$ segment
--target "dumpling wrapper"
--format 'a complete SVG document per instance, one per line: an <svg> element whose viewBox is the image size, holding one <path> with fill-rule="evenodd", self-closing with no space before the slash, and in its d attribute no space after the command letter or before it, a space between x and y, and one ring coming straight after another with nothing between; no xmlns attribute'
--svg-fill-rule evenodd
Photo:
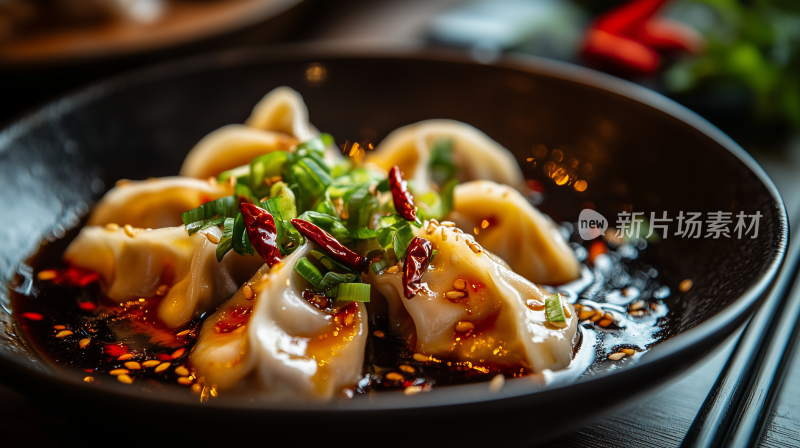
<svg viewBox="0 0 800 448"><path fill-rule="evenodd" d="M457 186L454 191L453 212L446 217L460 227L466 229L478 228L479 232L474 238L482 246L507 262L516 273L535 283L553 285L563 284L580 277L580 265L573 252L559 231L555 223L530 204L519 192L507 186L484 180L464 183ZM483 228L484 220L489 226Z"/></svg>
<svg viewBox="0 0 800 448"><path fill-rule="evenodd" d="M200 140L187 155L181 168L180 175L194 178L205 179L211 176L215 177L224 171L248 164L256 157L276 151L287 151L298 143L298 139L280 132L273 132L238 124L231 124L213 131Z"/></svg>
<svg viewBox="0 0 800 448"><path fill-rule="evenodd" d="M292 399L328 400L344 388L356 384L361 376L368 329L366 307L361 303L351 303L350 308L352 319L343 313L335 317L318 309L303 298L302 293L309 285L293 268L297 261L311 252L311 245L306 243L270 269L265 265L250 279L250 286L255 293L255 298L249 301L244 298L241 289L204 323L190 360L206 383L223 390L248 385L268 393L271 398ZM214 328L227 323L237 307L241 310L252 306L251 314L242 327L229 332L220 332Z"/></svg>
<svg viewBox="0 0 800 448"><path fill-rule="evenodd" d="M180 217L181 213L195 208L206 202L234 194L228 185L214 184L196 179L176 176L122 183L108 191L98 204L87 222L87 226L105 225L112 222L123 226L127 224L140 228L159 228L179 226L183 224Z"/></svg>
<svg viewBox="0 0 800 448"><path fill-rule="evenodd" d="M568 366L572 358L578 322L574 309L567 303L571 317L567 318L566 327L560 328L547 322L544 310L535 311L527 304L544 303L546 296L533 284L494 261L485 253L476 254L466 243L465 235L456 233L452 228L440 227L428 235L426 223L418 236L428 239L438 252L428 272L422 277L423 287L412 299L406 299L403 294L402 272L376 274L370 271L369 282L388 300L390 323L393 331L410 336L414 331L416 351L440 358L451 359L476 365L521 366L540 372L546 369L555 370ZM449 291L453 291L455 279L466 280L468 296L455 303L444 295ZM459 322L471 322L475 328L471 333L457 332L455 328Z"/></svg>
<svg viewBox="0 0 800 448"><path fill-rule="evenodd" d="M110 298L118 302L156 297L159 286L166 285L170 288L158 306L158 318L171 328L180 327L201 314L215 309L222 302L230 297L244 281L250 277L264 261L259 258L229 252L219 264L215 253L217 245L210 242L204 234L210 233L221 239L222 232L218 227L212 227L189 236L184 227L172 227L152 230L134 229L134 237L128 236L123 229L111 230L105 227L86 226L67 249L64 256L70 264L99 273L103 280L104 292Z"/></svg>
<svg viewBox="0 0 800 448"><path fill-rule="evenodd" d="M255 106L245 123L248 127L282 133L291 136L302 142L316 137L320 133L310 124L308 110L302 97L297 91L285 86L281 86L267 93Z"/></svg>
<svg viewBox="0 0 800 448"><path fill-rule="evenodd" d="M368 153L365 162L373 164L386 171L396 164L404 174L406 180L413 180L416 194L429 191L430 174L429 167L431 150L438 140L451 139L453 143L453 151L455 162L459 169L458 177L461 182L479 179L485 179L504 182L524 192L526 188L524 177L514 156L506 149L479 130L467 124L453 120L437 119L423 121L396 129L381 142L374 151Z"/></svg>

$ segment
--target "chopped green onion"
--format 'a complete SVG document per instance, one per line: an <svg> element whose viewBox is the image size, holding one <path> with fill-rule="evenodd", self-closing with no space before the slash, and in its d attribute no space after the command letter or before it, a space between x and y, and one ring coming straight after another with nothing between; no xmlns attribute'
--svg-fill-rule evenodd
<svg viewBox="0 0 800 448"><path fill-rule="evenodd" d="M331 297L336 297L337 301L346 302L354 301L361 302L370 302L370 285L365 283L341 283L336 286L336 291L328 290L331 292L326 292L326 296Z"/></svg>
<svg viewBox="0 0 800 448"><path fill-rule="evenodd" d="M285 182L276 182L270 189L269 194L271 199L279 199L279 208L282 219L286 220L290 220L297 217L297 212L296 201L294 193Z"/></svg>
<svg viewBox="0 0 800 448"><path fill-rule="evenodd" d="M343 271L351 273L356 273L350 268L338 262L322 252L315 250L313 250L309 253L318 260L326 269L330 270L334 270Z"/></svg>
<svg viewBox="0 0 800 448"><path fill-rule="evenodd" d="M545 307L546 319L551 324L560 327L566 326L566 319L564 313L560 294L557 293L552 296L547 298L545 301Z"/></svg>
<svg viewBox="0 0 800 448"><path fill-rule="evenodd" d="M410 225L405 225L398 228L394 235L393 242L393 246L396 256L400 259L404 259L406 251L408 247L411 242L415 237Z"/></svg>
<svg viewBox="0 0 800 448"><path fill-rule="evenodd" d="M347 175L351 171L352 167L352 162L348 159L343 159L335 163L330 173L335 183L337 178Z"/></svg>
<svg viewBox="0 0 800 448"><path fill-rule="evenodd" d="M362 228L354 229L349 232L352 239L356 239L361 240L375 238L379 235L379 231L367 228L366 226Z"/></svg>
<svg viewBox="0 0 800 448"><path fill-rule="evenodd" d="M383 179L377 184L376 189L381 192L389 192L390 190L388 179Z"/></svg>
<svg viewBox="0 0 800 448"><path fill-rule="evenodd" d="M309 175L308 182L307 189L318 194L323 192L332 183L332 179L328 173L315 161L309 158L304 158L299 160L295 166L297 166L304 170Z"/></svg>
<svg viewBox="0 0 800 448"><path fill-rule="evenodd" d="M189 235L192 235L197 232L206 228L216 226L223 224L226 218L225 216L218 216L216 217L207 219L191 223L185 226L185 228Z"/></svg>
<svg viewBox="0 0 800 448"><path fill-rule="evenodd" d="M377 274L384 269L387 268L393 264L388 262L388 260L386 255L384 253L384 255L381 259L376 262L371 264L371 266L373 273Z"/></svg>
<svg viewBox="0 0 800 448"><path fill-rule="evenodd" d="M314 209L314 211L325 214L333 216L337 216L336 210L330 199L326 198L317 203Z"/></svg>
<svg viewBox="0 0 800 448"><path fill-rule="evenodd" d="M287 152L282 151L276 151L254 158L250 165L250 170L249 187L259 196L265 196L270 193L270 188L264 182L265 177L266 179L281 175L282 172L288 160Z"/></svg>
<svg viewBox="0 0 800 448"><path fill-rule="evenodd" d="M248 202L256 205L260 205L259 199L250 188L246 185L242 183L237 183L235 187L235 191L236 195L240 202ZM237 211L238 209L238 203L237 205Z"/></svg>
<svg viewBox="0 0 800 448"><path fill-rule="evenodd" d="M232 248L232 240L233 230L235 219L229 217L225 218L223 231L223 235L216 249L216 258L220 263L224 257Z"/></svg>
<svg viewBox="0 0 800 448"><path fill-rule="evenodd" d="M348 226L357 226L360 220L360 215L363 203L370 195L369 191L370 187L370 183L362 183L359 187L352 191L349 197L345 197L345 201L348 205L348 210L349 214L348 221Z"/></svg>
<svg viewBox="0 0 800 448"><path fill-rule="evenodd" d="M297 153L304 157L306 156L305 152L315 152L320 155L324 155L325 148L335 144L333 137L327 133L323 133L318 137L311 139L299 144L297 147Z"/></svg>
<svg viewBox="0 0 800 448"><path fill-rule="evenodd" d="M322 281L323 281L323 277L319 270L306 258L302 257L295 265L293 269L316 288L321 289L319 286Z"/></svg>
<svg viewBox="0 0 800 448"><path fill-rule="evenodd" d="M341 221L334 216L314 211L306 211L298 218L310 222L329 233L343 244L351 242L352 240L350 233Z"/></svg>
<svg viewBox="0 0 800 448"><path fill-rule="evenodd" d="M453 192L458 183L457 179L452 179L446 182L439 193L431 191L419 196L417 201L420 206L418 210L423 219L435 219L440 220L453 210Z"/></svg>
<svg viewBox="0 0 800 448"><path fill-rule="evenodd" d="M236 196L227 196L213 201L208 202L194 209L181 213L181 218L190 235L203 228L204 221L217 217L235 217L238 212L238 202ZM195 223L200 223L199 225L189 226Z"/></svg>
<svg viewBox="0 0 800 448"><path fill-rule="evenodd" d="M317 286L317 288L321 290L325 290L332 286L344 283L351 283L357 280L358 276L354 274L350 273L342 274L334 272L328 272Z"/></svg>
<svg viewBox="0 0 800 448"><path fill-rule="evenodd" d="M248 164L231 169L223 172L218 175L217 180L220 183L224 183L230 178L241 178L250 175L250 165Z"/></svg>
<svg viewBox="0 0 800 448"><path fill-rule="evenodd" d="M428 264L432 264L434 257L437 255L438 251L439 250L434 249L429 259Z"/></svg>
<svg viewBox="0 0 800 448"><path fill-rule="evenodd" d="M232 242L232 247L234 251L240 255L253 254L254 252L248 238L245 225L241 213L236 216L233 227Z"/></svg>

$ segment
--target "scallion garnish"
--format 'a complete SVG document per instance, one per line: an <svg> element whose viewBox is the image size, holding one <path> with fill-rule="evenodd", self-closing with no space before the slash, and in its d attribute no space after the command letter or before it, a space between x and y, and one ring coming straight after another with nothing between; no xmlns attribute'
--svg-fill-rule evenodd
<svg viewBox="0 0 800 448"><path fill-rule="evenodd" d="M551 324L559 327L563 327L567 325L563 309L563 306L560 294L558 292L552 296L547 298L545 301L545 312L547 321Z"/></svg>
<svg viewBox="0 0 800 448"><path fill-rule="evenodd" d="M340 274L341 273L331 272L326 273L321 281L317 286L319 290L325 290L332 286L337 285L343 283L351 283L357 280L358 276L354 274L350 273Z"/></svg>
<svg viewBox="0 0 800 448"><path fill-rule="evenodd" d="M330 294L326 293L326 296L331 297L336 297L337 301L344 302L356 301L359 302L370 302L370 285L365 283L340 283L335 288L335 292L332 287Z"/></svg>
<svg viewBox="0 0 800 448"><path fill-rule="evenodd" d="M295 265L293 269L316 288L320 289L319 285L323 281L323 277L321 273L307 258L303 257L304 258L299 259Z"/></svg>
<svg viewBox="0 0 800 448"><path fill-rule="evenodd" d="M256 195L263 197L270 193L270 188L263 180L275 177L280 176L288 160L287 153L282 151L277 151L254 158L250 165L250 171L249 186Z"/></svg>
<svg viewBox="0 0 800 448"><path fill-rule="evenodd" d="M328 255L316 250L312 250L311 255L317 259L326 269L331 270L335 270L347 272L356 274L352 269L342 264L328 256Z"/></svg>
<svg viewBox="0 0 800 448"><path fill-rule="evenodd" d="M248 254L252 255L255 253L251 245L247 235L246 228L241 213L236 216L234 221L232 239L232 249L240 255L244 255Z"/></svg>
<svg viewBox="0 0 800 448"><path fill-rule="evenodd" d="M406 224L406 225L399 227L395 233L392 244L393 244L393 248L398 259L402 259L405 257L406 251L409 245L415 236L412 229L410 225Z"/></svg>
<svg viewBox="0 0 800 448"><path fill-rule="evenodd" d="M235 217L238 212L238 202L236 196L228 196L212 201L208 202L194 209L181 213L181 218L185 226L187 231L190 235L208 226L203 225L210 223L212 218L227 217ZM220 220L216 225L218 225L225 220Z"/></svg>
<svg viewBox="0 0 800 448"><path fill-rule="evenodd" d="M298 217L301 219L310 222L329 233L341 243L348 243L352 241L350 233L341 220L340 220L334 216L314 211L307 211Z"/></svg>
<svg viewBox="0 0 800 448"><path fill-rule="evenodd" d="M364 183L350 193L349 196L345 196L344 202L347 203L349 215L348 220L348 225L353 226L357 226L360 220L363 202L370 196L369 187L370 189L370 183Z"/></svg>
<svg viewBox="0 0 800 448"><path fill-rule="evenodd" d="M221 238L216 250L216 257L219 263L223 258L232 248L232 240L233 230L235 219L229 217L225 218L222 238Z"/></svg>
<svg viewBox="0 0 800 448"><path fill-rule="evenodd" d="M349 232L352 239L361 240L375 238L379 235L379 231L367 228L367 227L360 228L354 229Z"/></svg>
<svg viewBox="0 0 800 448"><path fill-rule="evenodd" d="M221 183L227 182L229 178L234 178L238 179L250 175L250 165L248 164L231 169L223 172L218 175L217 180L220 184Z"/></svg>

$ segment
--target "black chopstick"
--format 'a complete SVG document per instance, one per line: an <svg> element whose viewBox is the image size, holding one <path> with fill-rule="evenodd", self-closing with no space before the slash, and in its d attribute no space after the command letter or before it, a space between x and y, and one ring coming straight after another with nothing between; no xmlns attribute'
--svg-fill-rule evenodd
<svg viewBox="0 0 800 448"><path fill-rule="evenodd" d="M771 291L748 323L731 356L692 424L680 447L707 448L729 446L753 446L760 435L780 385L790 351L783 351L791 340L800 305L800 289L794 287L800 264L800 244L790 244L783 267ZM800 243L800 233L794 239Z"/></svg>

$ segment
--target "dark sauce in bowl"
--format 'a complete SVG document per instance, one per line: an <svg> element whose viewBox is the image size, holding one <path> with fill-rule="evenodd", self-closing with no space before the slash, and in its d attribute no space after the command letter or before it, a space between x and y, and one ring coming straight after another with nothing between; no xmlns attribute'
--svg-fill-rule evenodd
<svg viewBox="0 0 800 448"><path fill-rule="evenodd" d="M413 351L408 341L389 332L387 318L371 313L362 381L344 392L344 396L388 390L404 390L410 394L442 386L490 381L501 375L505 378L531 377L543 385L573 381L581 377L619 368L636 359L667 335L665 330L669 321L670 289L659 282L657 269L643 261L647 245L645 240L620 241L610 234L604 239L585 241L571 235L571 245L582 265L582 278L560 287L540 286L549 292L558 292L575 307L581 321L572 364L562 371L535 373L526 368L474 364L430 357ZM14 313L27 341L51 364L84 370L86 382L116 378L124 383L145 382L154 387L182 386L206 400L217 396L219 392L206 386L193 373L188 357L208 313L179 328L168 328L155 317L159 296L116 304L104 296L96 274L68 267L60 257L80 229L73 229L63 238L43 246L29 262L31 274L20 277L11 292ZM566 223L561 229L569 235L571 226Z"/></svg>

